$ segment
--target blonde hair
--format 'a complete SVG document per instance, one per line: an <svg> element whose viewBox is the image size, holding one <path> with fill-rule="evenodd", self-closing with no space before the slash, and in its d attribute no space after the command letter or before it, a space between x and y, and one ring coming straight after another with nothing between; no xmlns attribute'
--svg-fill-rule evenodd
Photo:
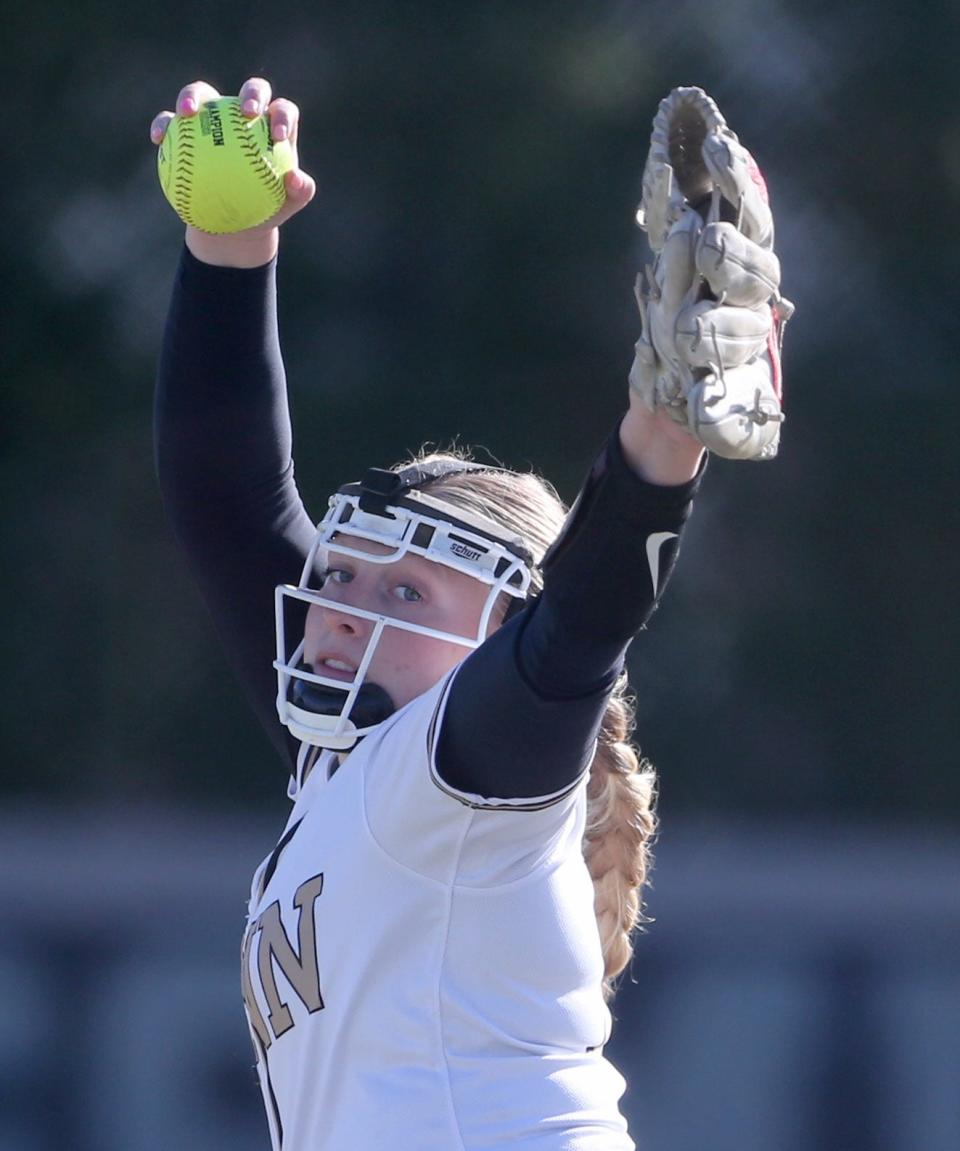
<svg viewBox="0 0 960 1151"><path fill-rule="evenodd" d="M594 887L594 903L604 962L604 997L610 999L616 989L616 980L632 958L634 930L645 921L641 896L652 862L652 843L655 831L655 772L649 761L640 758L630 742L634 717L624 675L610 696L602 721L587 788L587 816L582 850ZM536 563L531 590L539 591L544 581L538 565L563 525L566 508L553 487L535 474L501 470L452 474L420 486L459 507L480 514L518 533L533 550ZM470 459L465 451L420 454L416 462L423 463Z"/></svg>

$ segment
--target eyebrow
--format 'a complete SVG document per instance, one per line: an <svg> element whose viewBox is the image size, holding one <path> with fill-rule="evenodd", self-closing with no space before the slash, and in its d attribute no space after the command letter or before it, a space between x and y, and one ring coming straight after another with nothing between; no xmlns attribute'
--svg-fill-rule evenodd
<svg viewBox="0 0 960 1151"><path fill-rule="evenodd" d="M401 579L415 584L420 583L431 584L435 581L449 583L448 576L458 574L440 564L433 563L423 557L407 554L388 564L365 561L361 555L347 555L325 548L318 550L318 557L322 558L322 568L341 567L348 568L366 564L388 575L392 573ZM335 533L345 537L349 539L348 533Z"/></svg>
<svg viewBox="0 0 960 1151"><path fill-rule="evenodd" d="M448 587L452 581L452 577L461 576L468 581L468 586L476 582L467 574L412 553L407 553L391 563L384 564L373 561L365 561L361 555L345 555L336 553L331 557L329 548L320 548L317 553L318 558L322 557L322 566L328 569L331 565L331 559L335 558L344 564L350 563L359 564L368 563L373 567L381 568L386 572L399 570L401 577L416 585L422 583L430 587L442 585ZM333 545L338 538L351 548L355 545L346 541L362 540L363 544L374 543L385 550L378 555L389 554L392 549L387 546L352 535L347 531L336 531L329 542ZM358 553L362 550L356 547ZM412 572L408 565L412 565Z"/></svg>

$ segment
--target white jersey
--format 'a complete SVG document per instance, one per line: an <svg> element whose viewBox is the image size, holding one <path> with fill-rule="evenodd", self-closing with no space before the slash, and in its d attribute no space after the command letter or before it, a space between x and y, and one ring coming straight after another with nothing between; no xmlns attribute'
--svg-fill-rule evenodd
<svg viewBox="0 0 960 1151"><path fill-rule="evenodd" d="M326 752L298 791L284 838L254 878L243 956L244 994L275 1151L580 1151L633 1151L618 1106L625 1081L601 1054L611 1021L601 993L603 967L590 879L580 851L586 804L585 779L563 792L535 800L498 800L455 792L436 776L432 747L449 680L409 703L358 745L332 776Z"/></svg>

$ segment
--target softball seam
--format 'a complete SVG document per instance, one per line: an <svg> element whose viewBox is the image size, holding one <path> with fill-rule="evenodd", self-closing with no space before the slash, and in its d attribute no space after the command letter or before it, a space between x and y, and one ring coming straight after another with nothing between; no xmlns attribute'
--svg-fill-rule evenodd
<svg viewBox="0 0 960 1151"><path fill-rule="evenodd" d="M265 154L251 135L251 122L244 117L236 104L230 104L227 108L228 115L233 125L235 138L243 151L252 164L261 181L272 195L275 212L282 205L284 197L283 177L278 175L267 159ZM269 124L267 127L269 148Z"/></svg>

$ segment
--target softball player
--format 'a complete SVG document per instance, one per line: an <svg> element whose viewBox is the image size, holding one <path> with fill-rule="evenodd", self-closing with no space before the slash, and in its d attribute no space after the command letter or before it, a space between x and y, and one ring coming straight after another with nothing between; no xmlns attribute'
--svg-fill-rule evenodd
<svg viewBox="0 0 960 1151"><path fill-rule="evenodd" d="M653 773L627 742L630 718L623 696L624 653L664 590L703 467L703 449L673 421L631 394L627 412L598 457L571 515L537 478L435 454L391 470L373 469L335 493L319 526L306 513L294 483L285 383L276 327L275 267L279 225L311 200L315 183L299 169L287 175L287 204L270 224L228 237L188 230L163 343L157 401L157 463L165 502L238 675L291 772L291 813L283 834L254 877L242 950L242 989L275 1151L493 1151L625 1151L633 1146L618 1106L625 1082L602 1054L610 1030L609 995L630 954L653 823ZM298 109L254 78L239 93L248 114L269 111L275 138L297 139ZM188 116L216 92L199 82L181 91L176 110ZM150 130L159 143L172 113L162 113Z"/></svg>

